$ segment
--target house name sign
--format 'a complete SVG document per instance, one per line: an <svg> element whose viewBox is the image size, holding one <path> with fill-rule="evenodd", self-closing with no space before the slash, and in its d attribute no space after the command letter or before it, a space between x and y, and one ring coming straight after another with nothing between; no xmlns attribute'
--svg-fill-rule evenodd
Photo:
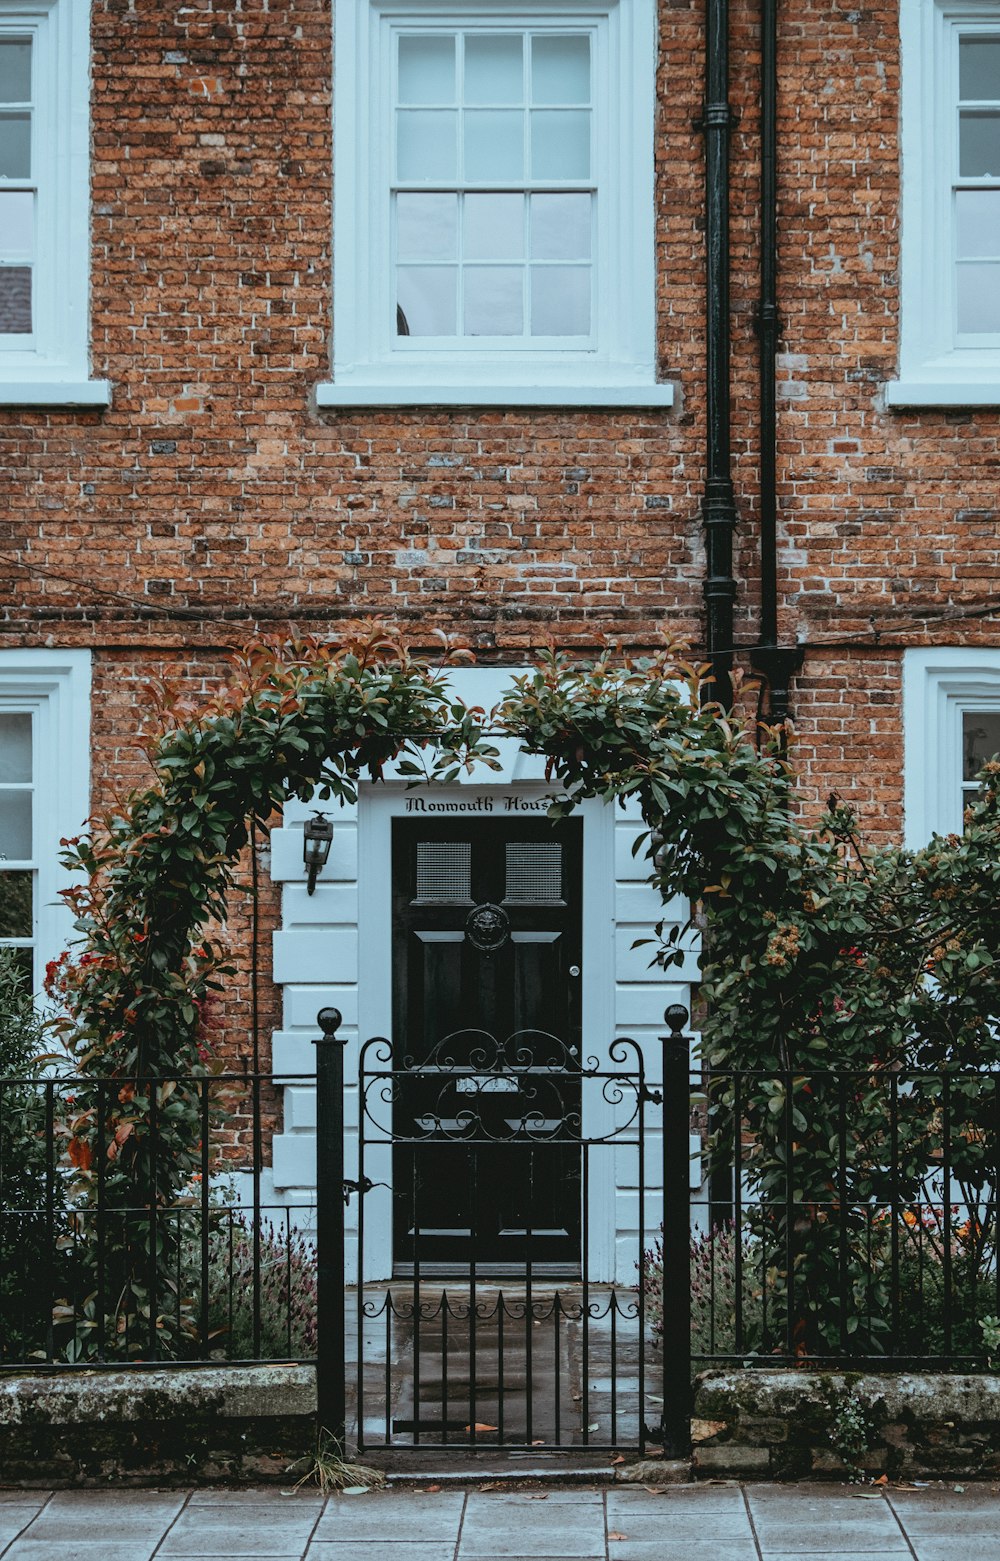
<svg viewBox="0 0 1000 1561"><path fill-rule="evenodd" d="M515 794L495 798L487 793L455 800L439 800L419 795L408 796L405 800L406 813L433 814L472 814L521 813L546 814L553 800L551 796L533 797Z"/></svg>

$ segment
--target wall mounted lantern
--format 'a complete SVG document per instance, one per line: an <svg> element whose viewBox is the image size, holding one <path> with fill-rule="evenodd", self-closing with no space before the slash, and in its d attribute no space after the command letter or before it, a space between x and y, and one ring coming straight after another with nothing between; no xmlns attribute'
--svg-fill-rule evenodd
<svg viewBox="0 0 1000 1561"><path fill-rule="evenodd" d="M312 818L306 820L303 827L303 859L307 872L307 892L311 897L314 892L318 873L325 865L329 857L334 832L333 823L326 814L317 811Z"/></svg>

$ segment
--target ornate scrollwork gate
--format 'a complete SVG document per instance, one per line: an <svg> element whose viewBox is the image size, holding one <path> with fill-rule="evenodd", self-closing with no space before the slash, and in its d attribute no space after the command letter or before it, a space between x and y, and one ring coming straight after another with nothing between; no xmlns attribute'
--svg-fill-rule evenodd
<svg viewBox="0 0 1000 1561"><path fill-rule="evenodd" d="M659 1371L648 1381L650 1321L640 1280L642 1256L655 1234L647 1228L646 1108L662 1098L647 1088L641 1047L628 1038L612 1042L606 1060L583 1058L553 1035L527 1030L501 1040L478 1030L452 1033L421 1060L396 1055L390 1042L376 1038L362 1046L359 1074L358 1184L364 1189L391 1174L397 1260L392 1281L357 1286L357 1420L359 1449L399 1445L455 1449L502 1445L542 1448L646 1446L648 1420L659 1422ZM363 1275L377 1207L362 1196L358 1210L358 1272ZM620 1187L631 1215L629 1232L616 1228L614 1205ZM434 1208L438 1225L422 1227L421 1209ZM594 1211L602 1212L601 1241L594 1243ZM425 1200L427 1178L435 1178L434 1199ZM578 1210L578 1227L565 1209Z"/></svg>

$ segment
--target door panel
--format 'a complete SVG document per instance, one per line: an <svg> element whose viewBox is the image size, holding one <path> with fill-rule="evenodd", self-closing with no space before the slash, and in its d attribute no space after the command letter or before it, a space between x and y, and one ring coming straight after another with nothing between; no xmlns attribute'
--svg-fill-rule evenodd
<svg viewBox="0 0 1000 1561"><path fill-rule="evenodd" d="M429 1141L397 1145L394 1156L394 1256L400 1266L418 1261L462 1268L473 1259L484 1268L524 1261L578 1265L580 1216L579 1083L582 896L582 823L578 820L476 818L393 821L393 1004L396 1065L412 1070L397 1089L393 1122L397 1135ZM462 1142L471 1133L488 1142Z"/></svg>

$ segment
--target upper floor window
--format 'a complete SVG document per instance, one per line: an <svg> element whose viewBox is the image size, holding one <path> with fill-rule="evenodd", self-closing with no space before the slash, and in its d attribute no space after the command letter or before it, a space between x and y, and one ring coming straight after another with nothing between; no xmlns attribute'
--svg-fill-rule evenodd
<svg viewBox="0 0 1000 1561"><path fill-rule="evenodd" d="M1000 404L1000 0L904 0L901 10L902 44L902 284L900 378L886 389L889 404Z"/></svg>
<svg viewBox="0 0 1000 1561"><path fill-rule="evenodd" d="M447 0L431 9L424 0L338 0L336 9L334 343L334 383L318 387L318 402L599 401L670 404L670 387L655 383L653 232L653 10L651 0L558 0L542 9Z"/></svg>
<svg viewBox="0 0 1000 1561"><path fill-rule="evenodd" d="M109 398L106 382L88 382L89 204L89 5L86 0L0 0L0 403L104 404Z"/></svg>

